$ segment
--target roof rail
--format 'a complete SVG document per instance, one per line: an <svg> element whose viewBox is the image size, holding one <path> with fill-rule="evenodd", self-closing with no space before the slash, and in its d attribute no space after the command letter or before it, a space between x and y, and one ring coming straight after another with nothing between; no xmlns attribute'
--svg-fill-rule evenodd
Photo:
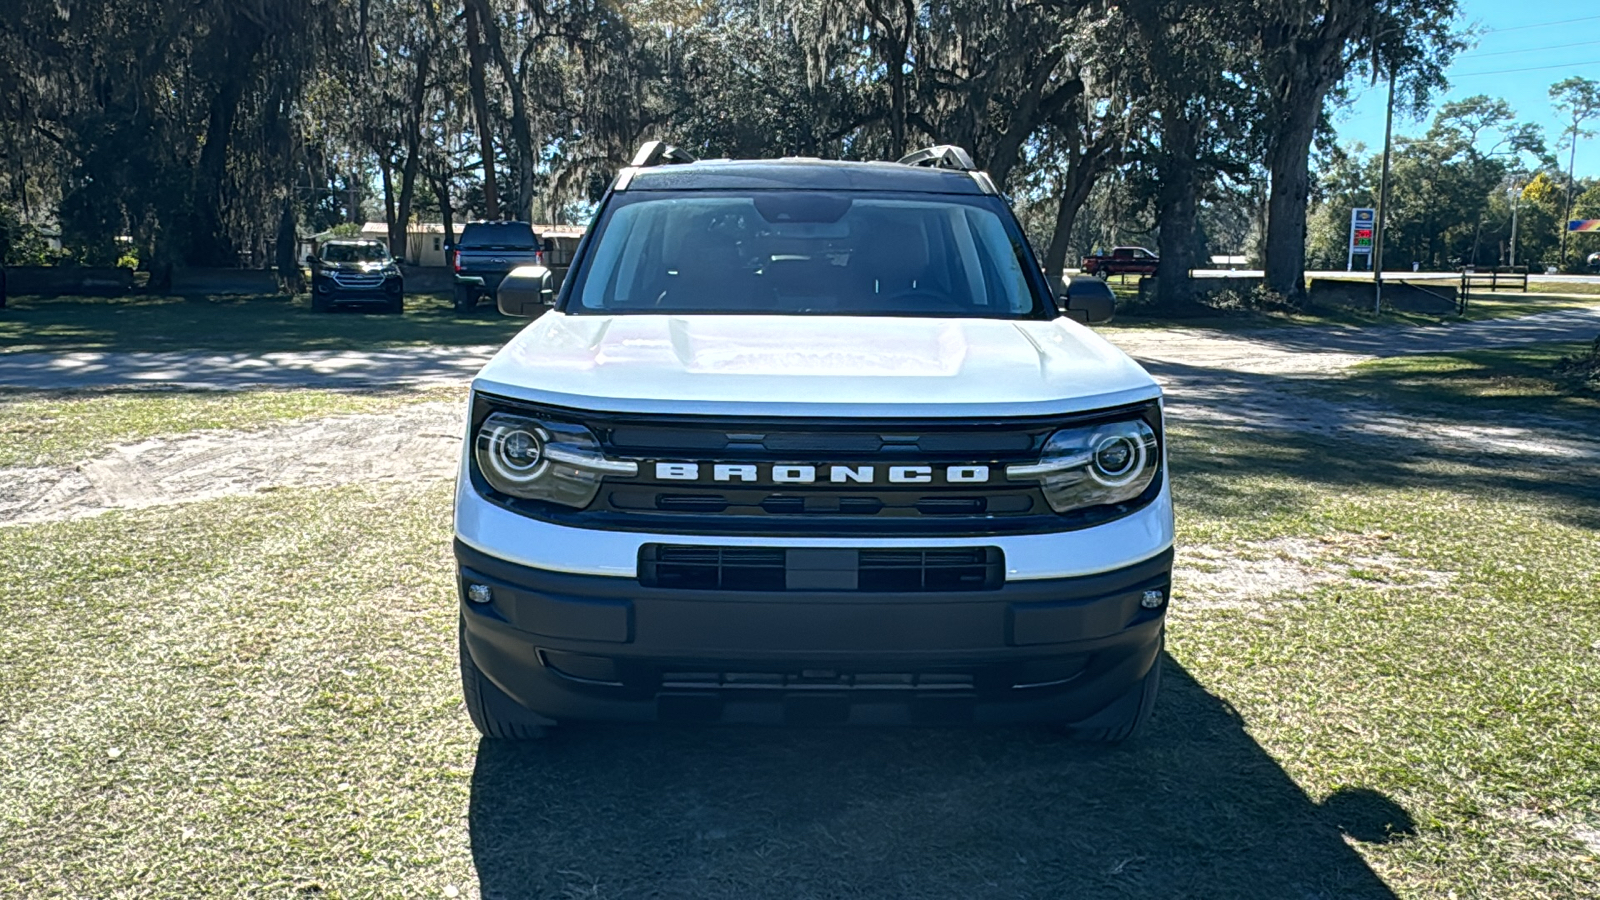
<svg viewBox="0 0 1600 900"><path fill-rule="evenodd" d="M634 167L648 167L697 162L696 157L663 141L656 140L646 142L639 148L630 164Z"/></svg>
<svg viewBox="0 0 1600 900"><path fill-rule="evenodd" d="M899 164L914 166L947 169L959 171L973 171L977 168L966 150L956 145L939 145L911 153L898 160Z"/></svg>

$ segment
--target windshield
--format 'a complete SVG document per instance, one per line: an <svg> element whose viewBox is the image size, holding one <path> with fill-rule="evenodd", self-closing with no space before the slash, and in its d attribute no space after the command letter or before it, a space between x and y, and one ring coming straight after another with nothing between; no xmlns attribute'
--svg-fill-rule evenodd
<svg viewBox="0 0 1600 900"><path fill-rule="evenodd" d="M461 236L460 247L467 248L537 250L537 241L531 226L526 223L508 223L473 223L466 226Z"/></svg>
<svg viewBox="0 0 1600 900"><path fill-rule="evenodd" d="M598 225L594 243L565 308L573 313L738 313L1019 318L1046 314L1025 272L1022 236L983 199L938 195L831 194L811 191L755 191L737 194L698 192L618 194Z"/></svg>
<svg viewBox="0 0 1600 900"><path fill-rule="evenodd" d="M386 262L389 258L386 248L380 243L363 243L361 244L329 244L323 247L321 257L323 261L331 263L371 263Z"/></svg>

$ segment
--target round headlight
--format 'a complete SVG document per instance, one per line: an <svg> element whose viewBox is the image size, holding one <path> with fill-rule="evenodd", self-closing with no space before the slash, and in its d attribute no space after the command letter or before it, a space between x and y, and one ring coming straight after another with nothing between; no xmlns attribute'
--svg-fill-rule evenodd
<svg viewBox="0 0 1600 900"><path fill-rule="evenodd" d="M584 509L593 501L605 476L635 477L639 471L637 461L607 459L595 435L582 425L520 413L496 411L489 415L477 429L473 458L489 489L516 498L542 501Z"/></svg>
<svg viewBox="0 0 1600 900"><path fill-rule="evenodd" d="M1096 425L1065 428L1050 435L1042 448L1039 462L1008 466L1006 470L1008 480L1038 482L1047 502L1056 513L1064 513L1089 507L1121 504L1138 499L1154 481L1161 463L1159 439L1151 425L1141 417Z"/></svg>
<svg viewBox="0 0 1600 900"><path fill-rule="evenodd" d="M1092 472L1096 480L1109 487L1121 486L1138 477L1144 467L1145 459L1145 444L1126 433L1117 433L1102 437L1095 446L1092 459Z"/></svg>
<svg viewBox="0 0 1600 900"><path fill-rule="evenodd" d="M538 480L550 466L544 450L547 437L536 428L502 424L485 430L482 440L485 452L479 457L492 474L510 484L522 485Z"/></svg>
<svg viewBox="0 0 1600 900"><path fill-rule="evenodd" d="M525 473L535 468L543 459L543 442L537 435L525 430L517 430L509 433L500 439L499 451L501 458L506 466L516 472Z"/></svg>

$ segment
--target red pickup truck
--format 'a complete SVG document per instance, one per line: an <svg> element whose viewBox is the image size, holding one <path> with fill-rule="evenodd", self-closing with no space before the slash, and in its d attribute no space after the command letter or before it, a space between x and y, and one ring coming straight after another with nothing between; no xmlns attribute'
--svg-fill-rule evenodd
<svg viewBox="0 0 1600 900"><path fill-rule="evenodd" d="M1144 275L1155 275L1160 260L1155 253L1144 247L1115 247L1109 254L1100 253L1083 258L1081 272L1103 278L1113 275L1139 274Z"/></svg>

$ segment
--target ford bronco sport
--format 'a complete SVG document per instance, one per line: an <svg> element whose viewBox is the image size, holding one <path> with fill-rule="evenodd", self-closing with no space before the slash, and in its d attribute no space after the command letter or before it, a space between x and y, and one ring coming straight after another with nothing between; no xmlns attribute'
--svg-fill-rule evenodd
<svg viewBox="0 0 1600 900"><path fill-rule="evenodd" d="M1147 719L1157 692L1174 542L1160 388L1137 364L1075 319L1090 318L1069 301L1064 314L1005 201L959 147L932 148L895 163L700 161L653 141L620 173L604 198L559 291L542 268L519 268L501 287L501 309L525 314L554 306L502 349L474 379L455 504L462 672L468 714L486 737L530 738L560 720L861 723L1056 723L1087 739L1122 740Z"/></svg>

